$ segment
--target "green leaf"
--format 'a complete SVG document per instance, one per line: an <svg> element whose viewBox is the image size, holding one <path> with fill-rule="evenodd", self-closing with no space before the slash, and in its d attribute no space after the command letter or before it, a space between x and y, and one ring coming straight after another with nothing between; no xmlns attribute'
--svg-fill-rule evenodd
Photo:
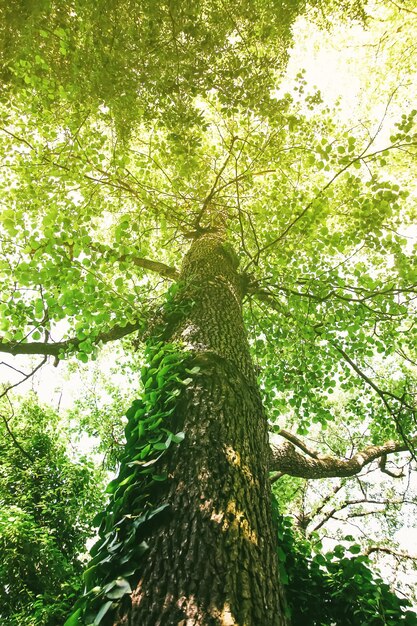
<svg viewBox="0 0 417 626"><path fill-rule="evenodd" d="M69 617L64 624L64 626L79 626L81 623L80 619L82 611L81 607L73 613Z"/></svg>
<svg viewBox="0 0 417 626"><path fill-rule="evenodd" d="M112 605L114 603L111 601L107 601L102 605L95 618L93 624L94 626L98 626L103 618L106 614Z"/></svg>
<svg viewBox="0 0 417 626"><path fill-rule="evenodd" d="M147 519L150 519L158 515L164 510L170 507L170 504L168 503L164 503L147 514Z"/></svg>
<svg viewBox="0 0 417 626"><path fill-rule="evenodd" d="M130 594L132 591L131 587L128 581L122 577L118 577L114 582L115 584L113 589L107 593L106 592L106 597L112 600L116 600L121 598L126 594Z"/></svg>
<svg viewBox="0 0 417 626"><path fill-rule="evenodd" d="M159 443L155 443L153 446L154 449L159 451L162 450L166 450L167 447L166 442L157 442Z"/></svg>
<svg viewBox="0 0 417 626"><path fill-rule="evenodd" d="M83 575L83 579L86 587L90 588L92 583L94 580L95 572L97 568L97 565L93 565L84 571Z"/></svg>
<svg viewBox="0 0 417 626"><path fill-rule="evenodd" d="M86 354L83 352L78 352L77 355L78 360L79 360L84 363L87 363L89 359L87 354Z"/></svg>
<svg viewBox="0 0 417 626"><path fill-rule="evenodd" d="M173 433L171 436L172 441L175 443L179 443L184 440L185 436L185 433L181 431L181 432L176 433L175 436Z"/></svg>
<svg viewBox="0 0 417 626"><path fill-rule="evenodd" d="M159 474L153 474L152 477L153 480L159 482L166 481L168 477L167 473L163 472L165 473Z"/></svg>
<svg viewBox="0 0 417 626"><path fill-rule="evenodd" d="M151 450L151 444L147 444L142 450L139 457L141 459L145 459Z"/></svg>

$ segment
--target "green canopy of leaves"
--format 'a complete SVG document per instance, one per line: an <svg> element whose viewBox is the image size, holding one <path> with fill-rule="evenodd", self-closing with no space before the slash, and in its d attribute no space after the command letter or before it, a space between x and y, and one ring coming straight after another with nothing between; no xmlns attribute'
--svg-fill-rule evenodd
<svg viewBox="0 0 417 626"><path fill-rule="evenodd" d="M295 18L305 10L309 19L321 12L363 19L363 7L357 3L314 3L308 10L303 3L266 0L240 1L231 5L220 1L158 2L25 1L0 5L1 63L4 87L0 100L1 205L0 228L1 253L0 350L11 353L50 354L58 359L74 355L84 364L95 358L101 344L139 331L140 339L161 303L169 282L175 281L190 238L221 223L237 256L245 290L245 320L271 423L312 435L341 420L353 429L355 446L397 438L412 446L416 432L417 328L415 324L417 285L415 218L416 109L397 84L368 93L368 109L363 118L350 122L306 81L302 69L286 89L280 88ZM54 542L47 550L59 550L70 561L80 548L87 528L73 499L74 490L83 490L89 474L75 471L61 448L55 449L48 435L35 430L33 438L21 437L36 462L30 465L13 447L7 447L6 463L23 465L4 479L5 508L37 546L46 541L43 528L50 529ZM350 570L367 581L363 562L347 560L337 572L331 560L318 564L344 588L343 576ZM391 3L383 17L400 32L402 9ZM34 467L45 483L33 480L33 498L23 486ZM403 59L387 58L378 69L379 82L386 66L391 69ZM316 585L326 597L336 598L326 583ZM388 58L391 47L382 39L376 43ZM347 440L337 448L341 456L350 454ZM47 508L56 490L61 504ZM384 595L387 590L376 582L371 591ZM364 620L368 605L357 608ZM375 97L382 115L371 108ZM410 66L414 47L409 45Z"/></svg>

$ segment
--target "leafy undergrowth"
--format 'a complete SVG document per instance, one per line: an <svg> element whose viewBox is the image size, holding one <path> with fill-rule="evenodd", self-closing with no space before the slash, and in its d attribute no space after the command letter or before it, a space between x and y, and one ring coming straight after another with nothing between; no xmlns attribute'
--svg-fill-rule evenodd
<svg viewBox="0 0 417 626"><path fill-rule="evenodd" d="M348 536L346 545L337 545L333 550L326 553L315 553L311 543L298 536L292 526L291 519L279 516L279 554L281 579L285 586L292 626L394 626L398 625L417 626L417 614L411 610L410 602L406 599L398 597L383 580L370 569L370 561L368 557L360 554L361 548Z"/></svg>

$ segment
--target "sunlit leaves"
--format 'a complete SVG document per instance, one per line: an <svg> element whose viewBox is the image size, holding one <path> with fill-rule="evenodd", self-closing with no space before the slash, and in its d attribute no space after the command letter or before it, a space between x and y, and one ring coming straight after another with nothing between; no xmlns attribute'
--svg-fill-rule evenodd
<svg viewBox="0 0 417 626"><path fill-rule="evenodd" d="M204 121L194 102L195 97L216 90L224 113L230 116L242 107L260 110L270 107L269 89L275 73L281 71L286 60L291 24L303 8L296 0L282 7L257 0L249 3L239 2L227 8L221 3L203 1L166 6L163 2L133 4L124 0L100 3L93 9L87 1L79 0L74 3L60 3L57 10L48 2L31 9L19 1L11 12L6 6L1 13L2 33L7 43L2 52L2 65L7 69L3 77L13 90L16 85L33 100L32 107L76 109L78 100L94 109L103 103L110 108L121 138L125 138L140 117L150 120L161 118L170 131L179 151L191 153L198 143L194 132Z"/></svg>

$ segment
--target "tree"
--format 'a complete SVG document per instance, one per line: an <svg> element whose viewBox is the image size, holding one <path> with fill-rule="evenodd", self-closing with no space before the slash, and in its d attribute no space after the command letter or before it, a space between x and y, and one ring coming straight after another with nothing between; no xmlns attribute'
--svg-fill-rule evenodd
<svg viewBox="0 0 417 626"><path fill-rule="evenodd" d="M13 432L3 413L0 429L0 448L2 460L0 471L0 541L2 556L0 571L0 618L10 626L55 626L63 623L80 591L80 575L83 565L78 558L85 548L85 539L91 535L91 520L103 503L100 474L82 457L70 459L66 450L68 436L58 418L51 410L42 409L33 397L20 406L13 420Z"/></svg>
<svg viewBox="0 0 417 626"><path fill-rule="evenodd" d="M143 392L127 413L126 441L118 476L109 486L110 504L100 519L99 539L85 577L86 595L67 623L162 624L227 624L277 626L289 621L279 569L270 493L270 471L311 479L358 475L369 463L380 462L383 470L390 455L405 452L415 461L415 314L416 274L406 229L413 221L408 170L415 157L415 109L406 109L386 140L381 134L382 123L345 128L317 93L308 91L301 71L292 95L276 93L285 62L291 26L302 5L258 1L237 3L233 9L216 2L139 4L121 0L94 6L82 2L22 4L13 12L2 6L6 87L2 102L3 202L1 271L4 275L0 352L50 356L58 362L74 354L82 363L94 358L101 344L122 339L127 351L144 344ZM302 437L337 420L341 411L356 431L353 450L340 446L336 455L310 449ZM359 4L352 15L343 2L316 5L339 19L366 19ZM400 605L397 622L414 623ZM360 424L368 426L367 436L359 440ZM268 430L276 430L270 448Z"/></svg>

